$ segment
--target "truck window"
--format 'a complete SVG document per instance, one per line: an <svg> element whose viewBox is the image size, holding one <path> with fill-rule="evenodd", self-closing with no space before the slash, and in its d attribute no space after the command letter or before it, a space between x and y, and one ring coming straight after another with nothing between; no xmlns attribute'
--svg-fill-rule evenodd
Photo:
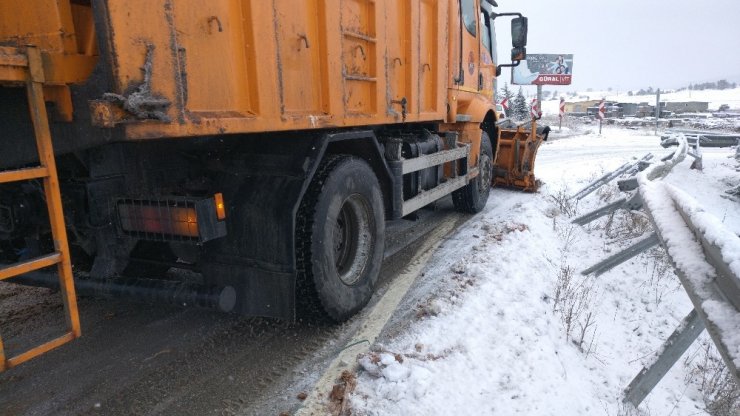
<svg viewBox="0 0 740 416"><path fill-rule="evenodd" d="M495 21L492 17L490 20L489 18L490 30L490 34L491 38L492 48L491 47L493 62L498 63L497 41L495 23Z"/></svg>
<svg viewBox="0 0 740 416"><path fill-rule="evenodd" d="M466 28L471 35L476 36L476 13L475 0L461 0L462 11L462 15L464 24Z"/></svg>
<svg viewBox="0 0 740 416"><path fill-rule="evenodd" d="M486 13L482 11L480 20L481 42L484 47L491 55L493 58L492 44L491 33L487 25L488 21Z"/></svg>

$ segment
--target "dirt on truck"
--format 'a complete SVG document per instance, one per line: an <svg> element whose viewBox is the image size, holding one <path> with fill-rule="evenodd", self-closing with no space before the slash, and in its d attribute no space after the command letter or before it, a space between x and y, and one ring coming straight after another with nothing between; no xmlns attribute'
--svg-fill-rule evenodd
<svg viewBox="0 0 740 416"><path fill-rule="evenodd" d="M189 304L234 313L292 320L306 313L339 322L358 312L371 298L383 258L385 221L401 219L449 194L457 210L474 214L484 209L492 183L534 190L533 164L540 138L533 120L530 128L499 126L494 97L495 81L505 67L515 66L526 57L527 19L518 13L499 13L495 0L397 1L339 0L211 0L6 0L0 6L0 281L62 289L68 330L66 335L12 358L4 352L0 337L0 370L10 368L81 335L76 306L76 294ZM511 18L512 45L511 64L497 62L495 22ZM199 276L182 280L162 276L172 267Z"/></svg>

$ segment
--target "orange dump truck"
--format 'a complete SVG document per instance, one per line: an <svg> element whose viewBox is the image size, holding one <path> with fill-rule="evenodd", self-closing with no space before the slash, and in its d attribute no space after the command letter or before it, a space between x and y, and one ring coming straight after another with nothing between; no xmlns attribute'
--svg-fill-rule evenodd
<svg viewBox="0 0 740 416"><path fill-rule="evenodd" d="M0 257L0 278L20 283L62 286L73 338L79 334L74 295L76 291L193 304L246 314L293 319L305 309L342 321L360 309L371 297L383 256L385 221L402 218L450 193L458 210L474 213L483 209L488 197L500 135L493 98L496 77L504 66L514 66L525 56L527 20L518 13L497 13L494 0L1 0L0 5ZM512 64L501 65L497 60L494 22L512 16ZM171 268L195 270L199 277L197 282L159 279Z"/></svg>

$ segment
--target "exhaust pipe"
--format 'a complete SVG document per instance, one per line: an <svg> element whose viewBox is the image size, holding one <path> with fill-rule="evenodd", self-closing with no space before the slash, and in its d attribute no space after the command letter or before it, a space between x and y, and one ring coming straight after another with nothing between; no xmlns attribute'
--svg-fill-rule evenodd
<svg viewBox="0 0 740 416"><path fill-rule="evenodd" d="M150 303L160 303L183 306L189 306L226 312L230 312L234 309L236 302L236 290L231 286L224 287L186 284L181 282L152 279L132 278L117 278L108 280L86 279L75 279L75 286L77 295L97 297L124 299L134 301ZM42 272L33 272L8 280L8 282L32 286L59 290L59 280L56 273Z"/></svg>

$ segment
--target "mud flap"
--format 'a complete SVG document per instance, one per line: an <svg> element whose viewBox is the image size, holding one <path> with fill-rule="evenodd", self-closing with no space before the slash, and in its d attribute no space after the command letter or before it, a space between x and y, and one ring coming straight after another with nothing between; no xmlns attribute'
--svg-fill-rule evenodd
<svg viewBox="0 0 740 416"><path fill-rule="evenodd" d="M237 293L237 302L233 311L242 315L272 317L293 321L295 317L295 286L296 274L294 246L295 215L303 195L326 149L328 141L327 135L318 134L313 137L267 137L250 139L250 147L246 153L240 153L224 163L221 181L228 212L227 237L204 244L205 262L202 269L205 278L208 283L235 287Z"/></svg>

